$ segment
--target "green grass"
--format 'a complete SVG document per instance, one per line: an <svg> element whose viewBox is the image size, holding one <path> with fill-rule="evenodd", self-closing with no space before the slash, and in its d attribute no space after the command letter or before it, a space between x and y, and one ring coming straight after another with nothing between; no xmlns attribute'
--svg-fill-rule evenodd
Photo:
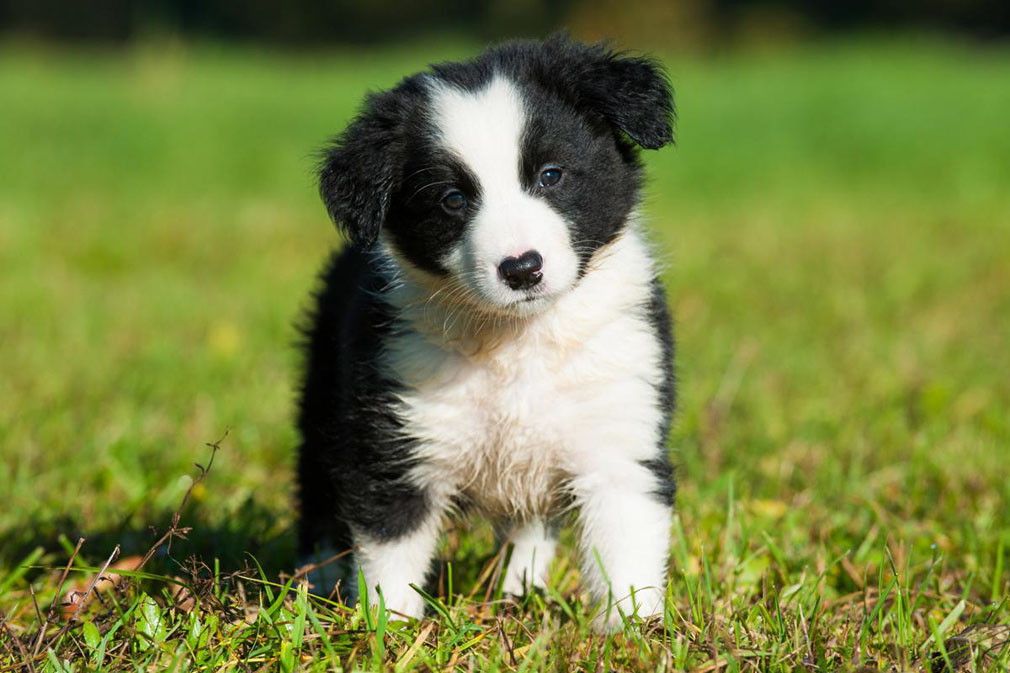
<svg viewBox="0 0 1010 673"><path fill-rule="evenodd" d="M449 534L431 622L392 622L322 600L284 584L292 568L292 389L298 362L293 325L327 249L338 244L312 184L313 151L346 121L366 89L386 86L428 61L468 53L462 46L427 45L388 51L290 55L164 44L123 52L62 51L22 45L0 46L0 581L0 672L18 667L40 645L35 671L348 668L536 670L942 670L946 659L965 670L1007 670L1010 577L1010 52L917 40L852 40L755 54L668 57L680 105L679 147L650 154L648 211L677 322L680 408L670 442L680 480L666 626L630 624L620 635L591 635L570 544L555 564L551 591L520 603L492 602L495 550L486 526L468 522ZM82 583L120 544L124 555L142 554L167 527L200 462L228 428L212 470L193 490L180 522L193 530L157 553L138 578L106 592L65 629L57 610L39 640L40 617L58 592L61 569L80 535L86 538L66 584Z"/></svg>

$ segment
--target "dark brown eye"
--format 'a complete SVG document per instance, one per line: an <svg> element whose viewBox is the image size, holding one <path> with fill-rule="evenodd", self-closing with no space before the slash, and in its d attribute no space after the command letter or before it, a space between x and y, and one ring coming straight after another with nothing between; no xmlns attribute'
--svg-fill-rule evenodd
<svg viewBox="0 0 1010 673"><path fill-rule="evenodd" d="M557 185L561 180L563 173L561 168L557 166L548 166L541 171L539 179L539 185L542 187L551 187Z"/></svg>
<svg viewBox="0 0 1010 673"><path fill-rule="evenodd" d="M458 211L466 207L467 203L467 199L463 193L457 190L452 190L445 195L442 199L442 204L445 209L452 211Z"/></svg>

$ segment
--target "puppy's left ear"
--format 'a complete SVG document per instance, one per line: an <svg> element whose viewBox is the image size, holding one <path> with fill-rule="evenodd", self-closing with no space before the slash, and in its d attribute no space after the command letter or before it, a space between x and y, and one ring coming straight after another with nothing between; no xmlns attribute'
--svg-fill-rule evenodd
<svg viewBox="0 0 1010 673"><path fill-rule="evenodd" d="M375 243L386 218L390 196L395 180L395 149L400 122L394 108L395 101L389 93L369 96L365 108L323 153L319 169L319 187L321 196L332 219L354 245L364 249Z"/></svg>
<svg viewBox="0 0 1010 673"><path fill-rule="evenodd" d="M604 44L584 45L571 41L566 35L557 35L549 40L552 46L568 56L567 61L574 64L576 86L580 103L589 106L615 126L639 146L648 149L657 149L674 141L673 126L675 115L672 87L662 66L650 58L612 51Z"/></svg>

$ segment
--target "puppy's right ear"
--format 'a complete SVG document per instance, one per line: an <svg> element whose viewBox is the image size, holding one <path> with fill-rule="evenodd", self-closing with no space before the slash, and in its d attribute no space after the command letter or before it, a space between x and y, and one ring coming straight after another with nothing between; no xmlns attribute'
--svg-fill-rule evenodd
<svg viewBox="0 0 1010 673"><path fill-rule="evenodd" d="M361 248L367 248L375 242L387 215L389 200L395 182L395 148L399 134L400 120L392 94L388 93L369 95L363 112L323 151L319 169L319 187L321 196L332 219L353 244Z"/></svg>

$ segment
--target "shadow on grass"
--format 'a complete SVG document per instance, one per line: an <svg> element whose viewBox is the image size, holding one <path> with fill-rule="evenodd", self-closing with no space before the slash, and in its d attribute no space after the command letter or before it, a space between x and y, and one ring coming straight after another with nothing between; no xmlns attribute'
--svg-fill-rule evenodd
<svg viewBox="0 0 1010 673"><path fill-rule="evenodd" d="M184 539L176 537L159 548L143 570L157 574L172 575L182 574L190 559L195 558L213 569L216 560L221 573L255 569L258 562L267 578L275 579L296 571L296 545L294 520L289 512L281 512L250 499L226 517L211 504L196 503L186 506L181 512L179 527L186 531ZM155 513L132 513L122 522L99 527L73 516L24 521L21 527L0 532L0 576L24 563L40 547L44 552L29 564L55 569L64 567L78 539L86 538L74 565L100 567L118 543L121 558L143 555L171 528L174 512L166 510ZM427 583L437 597L447 597L450 573L457 590L473 586L500 549L488 524L480 519L455 522L434 561ZM51 571L34 568L23 575L30 582Z"/></svg>
<svg viewBox="0 0 1010 673"><path fill-rule="evenodd" d="M282 572L292 573L295 563L295 538L293 522L278 523L280 516L276 510L250 500L227 516L208 504L198 503L186 506L181 512L178 527L184 531L185 538L174 537L169 545L162 545L145 568L149 572L171 574L178 572L187 559L194 556L213 567L216 559L223 573L260 564L268 577L275 577ZM145 554L172 525L174 512L166 511L147 514L131 513L125 521L99 527L72 515L40 520L25 520L19 528L0 532L0 568L13 568L21 564L40 547L44 553L33 565L64 566L78 538L86 539L78 556L78 565L101 565L118 543L122 557ZM33 570L25 575L30 580L45 571Z"/></svg>

